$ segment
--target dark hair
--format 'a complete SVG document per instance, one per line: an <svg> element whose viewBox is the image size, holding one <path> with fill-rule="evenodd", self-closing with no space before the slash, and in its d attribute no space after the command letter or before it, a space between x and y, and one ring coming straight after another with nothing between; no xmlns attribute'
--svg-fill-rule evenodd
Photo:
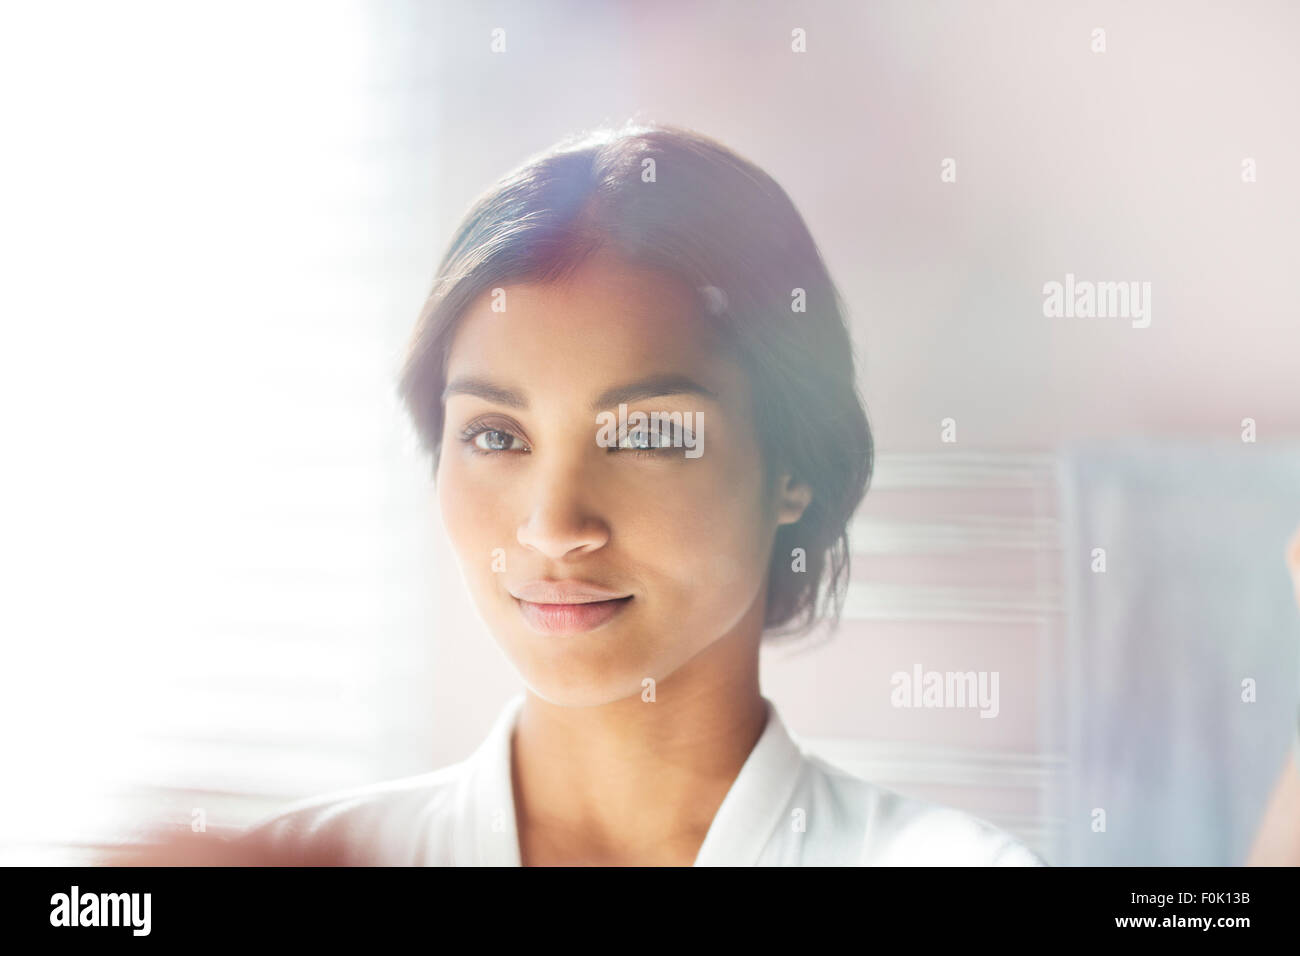
<svg viewBox="0 0 1300 956"><path fill-rule="evenodd" d="M805 633L825 614L838 623L849 579L848 523L870 484L874 442L855 378L853 349L842 303L807 226L782 188L761 169L702 134L672 126L629 124L620 129L602 128L560 143L507 174L472 204L438 266L436 280L419 316L398 387L425 447L438 459L444 426L442 394L447 354L460 314L483 291L511 282L560 280L600 249L630 264L671 273L700 296L700 317L747 371L753 394L753 411L769 485L786 470L812 487L812 499L799 522L779 527L769 569L765 630L779 634ZM804 571L791 569L793 548L805 551ZM803 290L804 311L794 310L798 289Z"/></svg>

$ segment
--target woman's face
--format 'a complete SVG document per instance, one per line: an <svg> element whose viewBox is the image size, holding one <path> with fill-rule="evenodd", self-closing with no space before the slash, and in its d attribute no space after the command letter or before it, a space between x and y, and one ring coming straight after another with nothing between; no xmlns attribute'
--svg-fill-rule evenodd
<svg viewBox="0 0 1300 956"><path fill-rule="evenodd" d="M740 631L760 636L769 554L778 524L798 519L807 500L791 505L785 477L766 493L747 377L737 364L708 345L692 316L696 307L691 292L655 273L596 257L564 283L506 285L503 297L486 293L466 310L448 353L444 438L436 477L441 515L480 613L529 688L540 697L563 706L593 706L640 694L646 677L660 682L712 643ZM686 432L652 432L634 420L634 412L681 413ZM546 582L590 585L601 591L582 595L546 594ZM552 604L616 596L622 599L566 610ZM627 437L618 445L619 402L626 404Z"/></svg>

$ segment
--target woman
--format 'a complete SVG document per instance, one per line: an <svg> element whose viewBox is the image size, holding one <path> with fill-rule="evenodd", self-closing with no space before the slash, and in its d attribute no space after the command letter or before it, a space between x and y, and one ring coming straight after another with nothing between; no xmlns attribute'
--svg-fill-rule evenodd
<svg viewBox="0 0 1300 956"><path fill-rule="evenodd" d="M441 513L477 608L528 689L508 705L483 745L468 760L432 773L301 801L251 831L277 846L343 845L354 862L429 865L464 864L881 864L1044 865L1028 848L979 818L891 793L801 752L759 687L759 647L764 635L793 634L839 615L848 574L847 524L867 489L872 469L872 436L856 384L852 345L836 290L805 224L782 188L762 170L697 133L657 126L604 131L554 147L504 178L475 203L454 237L417 325L400 390L433 460Z"/></svg>

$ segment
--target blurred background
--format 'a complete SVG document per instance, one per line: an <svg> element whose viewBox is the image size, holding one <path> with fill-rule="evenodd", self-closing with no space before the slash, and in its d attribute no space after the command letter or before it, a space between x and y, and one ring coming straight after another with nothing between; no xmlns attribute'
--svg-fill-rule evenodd
<svg viewBox="0 0 1300 956"><path fill-rule="evenodd" d="M433 769L468 755L519 683L474 612L440 527L429 470L395 396L397 364L443 247L470 200L502 173L569 132L632 117L691 126L768 169L801 209L849 306L880 461L854 530L854 584L840 632L765 652L763 686L805 746L896 790L962 807L1014 832L1054 864L1239 864L1296 729L1300 617L1281 556L1300 515L1300 319L1296 308L1300 65L1292 49L1300 11L1292 4L946 2L228 2L6 3L0 15L3 492L0 501L0 863L111 861L143 820L226 831L304 795ZM891 707L891 676L922 670L998 672L1000 714ZM1078 279L1151 283L1150 319L1045 317L1043 285Z"/></svg>

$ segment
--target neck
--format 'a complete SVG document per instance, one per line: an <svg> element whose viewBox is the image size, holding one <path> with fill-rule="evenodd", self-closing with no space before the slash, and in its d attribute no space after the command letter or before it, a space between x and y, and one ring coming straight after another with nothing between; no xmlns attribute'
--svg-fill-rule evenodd
<svg viewBox="0 0 1300 956"><path fill-rule="evenodd" d="M759 689L758 648L762 627L751 619L716 641L655 686L656 700L648 703L638 694L599 706L576 708L553 705L528 691L516 723L512 744L514 792L523 863L539 855L591 860L671 858L691 863L718 809L767 724L767 706Z"/></svg>

